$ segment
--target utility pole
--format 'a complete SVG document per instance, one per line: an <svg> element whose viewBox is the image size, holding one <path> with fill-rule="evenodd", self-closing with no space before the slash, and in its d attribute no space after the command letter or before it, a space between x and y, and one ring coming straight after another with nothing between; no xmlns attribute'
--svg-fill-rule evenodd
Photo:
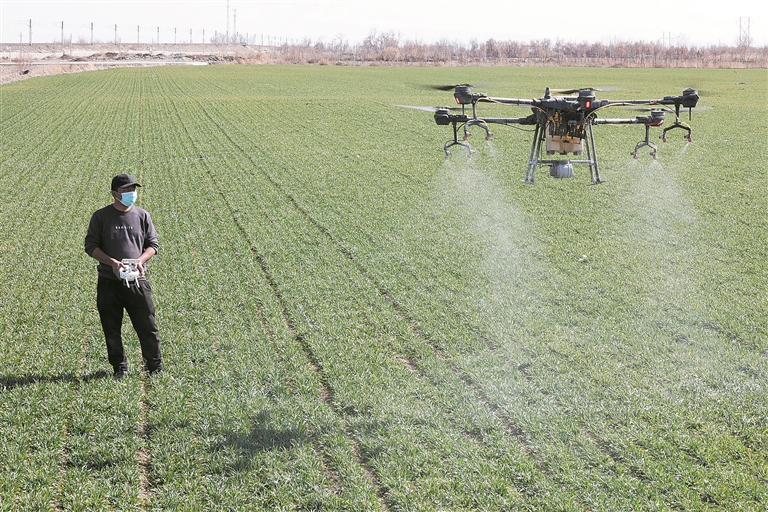
<svg viewBox="0 0 768 512"><path fill-rule="evenodd" d="M751 44L750 29L750 18L745 18L741 17L739 20L740 25L739 46L744 49L748 48Z"/></svg>
<svg viewBox="0 0 768 512"><path fill-rule="evenodd" d="M236 21L237 19L237 9L234 9L233 21L234 23L234 40L236 44L238 42L237 27Z"/></svg>
<svg viewBox="0 0 768 512"><path fill-rule="evenodd" d="M32 21L30 18L29 23L29 44L31 47L32 43Z"/></svg>
<svg viewBox="0 0 768 512"><path fill-rule="evenodd" d="M140 42L140 27L141 26L137 25L137 44L141 43Z"/></svg>
<svg viewBox="0 0 768 512"><path fill-rule="evenodd" d="M751 45L750 28L750 18L739 18L740 28L740 34L738 44L740 49L742 53L742 58L746 63L748 51Z"/></svg>
<svg viewBox="0 0 768 512"><path fill-rule="evenodd" d="M174 45L178 44L177 43L177 28L174 28Z"/></svg>
<svg viewBox="0 0 768 512"><path fill-rule="evenodd" d="M190 29L190 36L189 43L192 44L192 29Z"/></svg>
<svg viewBox="0 0 768 512"><path fill-rule="evenodd" d="M62 21L61 24L61 42L62 48L64 45L64 21Z"/></svg>
<svg viewBox="0 0 768 512"><path fill-rule="evenodd" d="M118 26L119 25L115 24L115 45L119 44L118 43Z"/></svg>
<svg viewBox="0 0 768 512"><path fill-rule="evenodd" d="M157 43L159 46L160 42L159 40L160 32L160 28L158 25L157 30Z"/></svg>
<svg viewBox="0 0 768 512"><path fill-rule="evenodd" d="M226 35L225 44L229 44L229 0L227 0L227 28Z"/></svg>
<svg viewBox="0 0 768 512"><path fill-rule="evenodd" d="M91 40L90 44L93 45L93 22L91 22Z"/></svg>

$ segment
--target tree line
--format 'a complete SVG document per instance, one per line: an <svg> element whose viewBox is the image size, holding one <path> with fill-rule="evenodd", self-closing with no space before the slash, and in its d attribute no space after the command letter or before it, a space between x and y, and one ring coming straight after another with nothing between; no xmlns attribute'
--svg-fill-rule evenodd
<svg viewBox="0 0 768 512"><path fill-rule="evenodd" d="M340 38L328 43L306 39L298 43L284 43L280 45L260 48L272 59L290 63L394 65L486 65L624 67L650 68L655 67L739 68L768 68L768 47L754 47L747 43L703 47L681 45L673 46L655 42L614 40L609 43L571 42L547 39L524 42L489 39L483 42L472 40L467 44L445 39L435 43L424 43L411 40L403 41L395 32L372 33L360 43L352 44Z"/></svg>

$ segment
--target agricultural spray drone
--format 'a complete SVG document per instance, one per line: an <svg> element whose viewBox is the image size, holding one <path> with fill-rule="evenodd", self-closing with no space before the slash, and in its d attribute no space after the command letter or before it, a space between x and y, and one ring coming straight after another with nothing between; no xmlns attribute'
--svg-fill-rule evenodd
<svg viewBox="0 0 768 512"><path fill-rule="evenodd" d="M470 137L470 127L478 127L485 131L487 141L493 136L489 124L534 126L534 134L525 179L525 183L534 183L537 167L542 164L551 164L550 175L559 178L573 177L573 164L589 164L592 183L601 183L592 125L641 124L645 126L645 138L637 143L631 154L637 159L639 150L644 147L650 148L653 159L657 157L657 146L649 140L650 128L662 126L666 112L674 112L675 122L664 128L659 137L666 143L668 131L681 128L685 133L683 138L691 142L691 128L680 120L680 107L689 109L689 118L699 99L698 91L691 88L685 89L681 96L666 96L661 99L637 100L598 100L594 93L600 89L587 88L564 90L546 89L544 96L538 99L520 99L491 97L483 93L472 92L470 84L435 86L430 88L446 91L454 90L454 98L459 107L407 107L433 112L437 125L453 127L453 139L446 142L443 148L447 159L451 154L450 148L457 145L466 148L471 156L473 151L466 140ZM478 103L530 107L533 113L527 117L511 118L478 117ZM604 119L597 116L606 107L649 107L644 115L623 119ZM553 158L542 159L543 150L547 156L572 154L576 156L586 155L584 159ZM459 140L459 131L463 130L463 138Z"/></svg>

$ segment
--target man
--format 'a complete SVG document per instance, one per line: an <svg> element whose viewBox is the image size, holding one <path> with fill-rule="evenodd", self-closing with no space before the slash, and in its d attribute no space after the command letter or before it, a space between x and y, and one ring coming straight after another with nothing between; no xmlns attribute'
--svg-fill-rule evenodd
<svg viewBox="0 0 768 512"><path fill-rule="evenodd" d="M136 206L137 193L136 188L140 186L130 174L119 174L112 179L111 188L113 203L93 213L85 239L85 252L98 261L97 305L106 341L108 359L114 370L114 379L119 380L128 372L128 365L121 337L123 310L127 311L140 342L145 368L151 374L160 373L163 367L151 287L146 278L146 263L158 252L157 234L148 212ZM119 279L121 270L126 270L123 259L138 259L139 277L133 281Z"/></svg>

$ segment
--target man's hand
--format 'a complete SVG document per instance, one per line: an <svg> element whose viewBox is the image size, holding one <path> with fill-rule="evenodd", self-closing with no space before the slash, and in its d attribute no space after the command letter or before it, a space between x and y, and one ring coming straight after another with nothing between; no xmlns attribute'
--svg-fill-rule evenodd
<svg viewBox="0 0 768 512"><path fill-rule="evenodd" d="M110 264L112 268L112 270L115 276L119 279L120 279L120 273L125 267L122 263L122 262L117 260L111 259Z"/></svg>

